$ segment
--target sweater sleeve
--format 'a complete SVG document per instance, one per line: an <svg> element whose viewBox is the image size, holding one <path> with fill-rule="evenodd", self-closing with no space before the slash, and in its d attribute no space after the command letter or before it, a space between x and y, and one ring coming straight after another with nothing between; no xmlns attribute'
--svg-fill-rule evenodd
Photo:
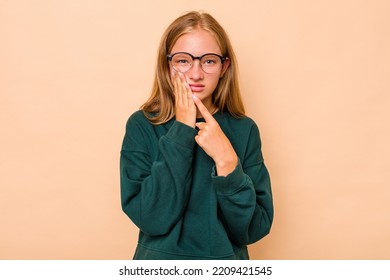
<svg viewBox="0 0 390 280"><path fill-rule="evenodd" d="M189 196L192 177L191 168L195 143L194 138L196 130L179 122L175 121L166 134L159 139L155 147L147 147L146 143L150 143L150 130L146 129L150 124L141 123L135 118L130 118L126 126L126 133L122 145L120 161L121 196L122 209L135 224L145 233L149 235L165 235L176 224L183 214ZM149 149L158 149L156 159L152 159Z"/></svg>
<svg viewBox="0 0 390 280"><path fill-rule="evenodd" d="M226 176L217 176L214 168L212 175L213 183L216 189L221 215L221 219L232 241L238 245L246 245L256 242L269 233L273 219L273 205L270 179L268 171L264 164L261 149L261 143L258 128L253 124L249 138L247 149L244 156L240 159L234 171Z"/></svg>

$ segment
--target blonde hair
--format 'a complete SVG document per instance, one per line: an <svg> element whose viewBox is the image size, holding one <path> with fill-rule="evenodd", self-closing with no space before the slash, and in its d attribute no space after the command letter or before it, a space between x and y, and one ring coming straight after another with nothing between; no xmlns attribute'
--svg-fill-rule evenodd
<svg viewBox="0 0 390 280"><path fill-rule="evenodd" d="M237 64L236 58L228 36L223 28L212 16L207 13L197 12L193 11L185 14L178 18L169 25L162 37L158 51L158 57L153 86L150 98L140 107L144 112L146 117L154 124L162 124L172 119L175 115L173 86L171 82L169 67L167 56L171 51L178 38L183 35L200 28L209 32L214 36L221 51L222 55L230 59L230 64L224 75L220 80L213 94L213 102L220 112L228 112L236 117L241 117L245 116L245 111L241 97L238 81Z"/></svg>

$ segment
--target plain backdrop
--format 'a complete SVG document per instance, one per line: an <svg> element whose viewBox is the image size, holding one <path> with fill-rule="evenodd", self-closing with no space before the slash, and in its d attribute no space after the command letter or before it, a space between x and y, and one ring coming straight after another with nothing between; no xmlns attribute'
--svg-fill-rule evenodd
<svg viewBox="0 0 390 280"><path fill-rule="evenodd" d="M127 119L149 96L160 37L167 26L177 17L190 10L203 10L212 14L224 27L232 40L239 63L241 87L248 115L260 126L265 161L271 175L274 196L275 218L271 234L249 247L252 259L390 259L390 124L390 2L386 0L337 0L320 1L298 0L255 1L247 0L186 0L157 1L103 0L0 0L0 259L128 259L132 257L139 231L120 209L119 153Z"/></svg>

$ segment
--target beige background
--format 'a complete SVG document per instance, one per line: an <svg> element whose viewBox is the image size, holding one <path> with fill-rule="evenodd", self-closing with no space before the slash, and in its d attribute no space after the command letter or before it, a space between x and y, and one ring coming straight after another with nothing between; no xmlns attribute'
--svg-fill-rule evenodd
<svg viewBox="0 0 390 280"><path fill-rule="evenodd" d="M258 259L390 259L390 253L390 124L390 1L333 0L327 1L292 0L260 1L198 0L194 1L56 0L0 0L0 259L127 259L132 257L138 231L121 211L119 192L119 152L126 120L146 99L150 91L158 43L165 28L174 18L189 10L205 10L214 15L226 29L232 40L239 60L241 85L248 114L260 125L264 155L272 177L275 205L275 221L270 235L250 248L252 257Z"/></svg>

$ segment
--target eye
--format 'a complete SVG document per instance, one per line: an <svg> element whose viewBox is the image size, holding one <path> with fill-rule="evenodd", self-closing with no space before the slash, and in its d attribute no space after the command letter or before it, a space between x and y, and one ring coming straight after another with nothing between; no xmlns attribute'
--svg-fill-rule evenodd
<svg viewBox="0 0 390 280"><path fill-rule="evenodd" d="M205 64L216 64L217 63L216 60L212 59L208 59L203 62Z"/></svg>
<svg viewBox="0 0 390 280"><path fill-rule="evenodd" d="M204 65L214 65L219 63L219 57L217 57L213 55L209 55L204 57L203 56L202 63Z"/></svg>
<svg viewBox="0 0 390 280"><path fill-rule="evenodd" d="M192 63L192 58L189 56L185 54L177 54L173 56L173 64L178 65L188 65Z"/></svg>
<svg viewBox="0 0 390 280"><path fill-rule="evenodd" d="M179 64L186 64L190 63L188 60L184 59L178 59L174 61L174 63Z"/></svg>

